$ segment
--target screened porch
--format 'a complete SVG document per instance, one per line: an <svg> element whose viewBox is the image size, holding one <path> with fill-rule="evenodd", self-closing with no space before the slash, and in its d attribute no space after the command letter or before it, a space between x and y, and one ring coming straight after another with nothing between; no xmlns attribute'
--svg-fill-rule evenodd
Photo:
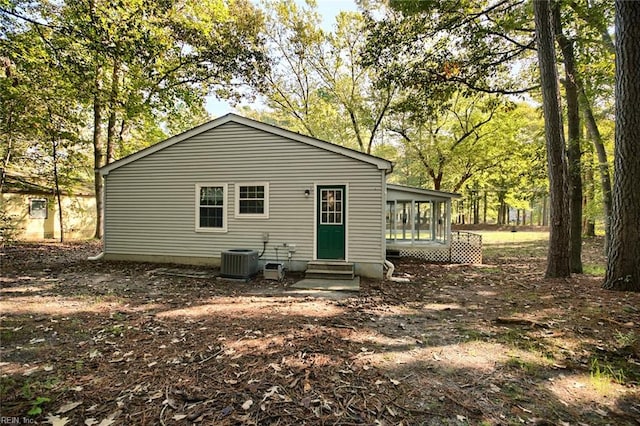
<svg viewBox="0 0 640 426"><path fill-rule="evenodd" d="M451 232L451 204L452 199L461 197L457 194L391 184L387 184L386 225L386 250L388 258L401 257L412 257L435 262L470 263L482 263L482 240L480 235L467 232Z"/></svg>
<svg viewBox="0 0 640 426"><path fill-rule="evenodd" d="M387 244L408 244L427 245L446 244L450 242L451 226L451 198L459 198L458 194L415 188L392 184L387 184L386 222L386 236Z"/></svg>

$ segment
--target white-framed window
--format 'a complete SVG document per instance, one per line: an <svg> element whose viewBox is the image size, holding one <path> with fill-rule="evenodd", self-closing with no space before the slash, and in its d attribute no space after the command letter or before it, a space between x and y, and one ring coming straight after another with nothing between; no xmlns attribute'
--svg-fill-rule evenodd
<svg viewBox="0 0 640 426"><path fill-rule="evenodd" d="M196 198L195 208L196 212L195 217L195 227L196 231L205 232L226 232L227 228L227 184L196 184L195 198Z"/></svg>
<svg viewBox="0 0 640 426"><path fill-rule="evenodd" d="M269 184L264 181L259 183L236 183L235 189L236 218L269 218Z"/></svg>
<svg viewBox="0 0 640 426"><path fill-rule="evenodd" d="M48 215L47 199L29 199L29 217L33 219L47 219Z"/></svg>

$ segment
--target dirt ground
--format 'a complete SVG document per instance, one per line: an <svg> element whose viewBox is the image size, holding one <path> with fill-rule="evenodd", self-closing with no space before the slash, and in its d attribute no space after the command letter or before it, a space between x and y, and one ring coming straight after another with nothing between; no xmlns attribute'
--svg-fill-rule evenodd
<svg viewBox="0 0 640 426"><path fill-rule="evenodd" d="M211 278L208 270L171 266L189 276L164 275L158 269L161 265L85 260L100 251L95 243L74 244L24 244L5 248L0 255L1 423L72 425L449 425L640 425L640 294L611 292L600 289L602 277L579 274L568 280L544 280L545 247L532 243L487 249L483 266L436 265L407 260L397 262L397 275L411 279L407 284L362 279L360 294L298 294L287 289L298 277L289 275L283 284L257 279L245 284ZM585 263L602 264L602 240L585 241Z"/></svg>

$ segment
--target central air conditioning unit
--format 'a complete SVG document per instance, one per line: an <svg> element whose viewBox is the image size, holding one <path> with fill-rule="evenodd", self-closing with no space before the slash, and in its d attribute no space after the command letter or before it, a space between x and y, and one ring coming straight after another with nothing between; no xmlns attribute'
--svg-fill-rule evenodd
<svg viewBox="0 0 640 426"><path fill-rule="evenodd" d="M256 250L246 249L232 249L221 252L221 262L220 273L221 277L243 279L248 279L258 273L258 254Z"/></svg>

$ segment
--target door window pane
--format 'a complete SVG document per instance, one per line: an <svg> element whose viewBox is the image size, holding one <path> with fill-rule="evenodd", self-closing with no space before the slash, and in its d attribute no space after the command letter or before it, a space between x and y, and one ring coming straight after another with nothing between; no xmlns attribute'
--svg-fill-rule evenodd
<svg viewBox="0 0 640 426"><path fill-rule="evenodd" d="M339 225L343 223L343 189L321 189L321 224L334 224Z"/></svg>

